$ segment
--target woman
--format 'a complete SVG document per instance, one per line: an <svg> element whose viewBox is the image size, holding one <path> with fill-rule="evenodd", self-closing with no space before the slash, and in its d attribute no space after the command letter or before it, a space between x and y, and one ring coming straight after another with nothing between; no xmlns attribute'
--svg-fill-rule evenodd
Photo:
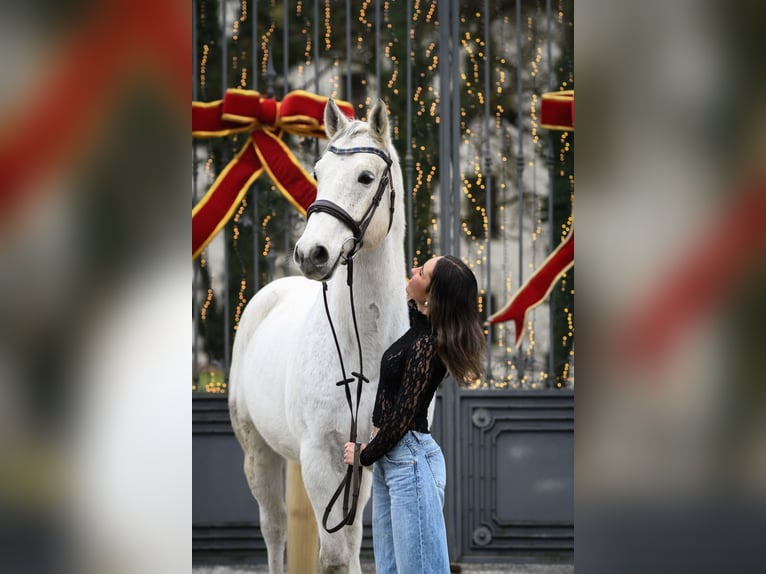
<svg viewBox="0 0 766 574"><path fill-rule="evenodd" d="M373 413L373 433L369 443L361 445L360 460L365 467L373 464L373 540L377 574L415 572L449 573L449 561L443 510L446 473L442 451L429 433L427 411L436 390L448 371L459 384L468 384L479 378L485 340L479 321L477 306L477 284L474 275L463 262L451 255L433 258L420 267L412 269L412 277L406 288L409 300L410 329L387 349L382 358L378 390ZM344 463L353 464L355 444L350 442L344 446Z"/></svg>

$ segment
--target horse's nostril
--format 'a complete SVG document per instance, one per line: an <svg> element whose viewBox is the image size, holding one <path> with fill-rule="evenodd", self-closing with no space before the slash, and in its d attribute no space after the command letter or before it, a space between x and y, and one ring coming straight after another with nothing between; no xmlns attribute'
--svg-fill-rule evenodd
<svg viewBox="0 0 766 574"><path fill-rule="evenodd" d="M324 265L328 261L329 257L328 251L325 247L321 246L317 246L312 249L310 255L310 259L312 263L316 266Z"/></svg>

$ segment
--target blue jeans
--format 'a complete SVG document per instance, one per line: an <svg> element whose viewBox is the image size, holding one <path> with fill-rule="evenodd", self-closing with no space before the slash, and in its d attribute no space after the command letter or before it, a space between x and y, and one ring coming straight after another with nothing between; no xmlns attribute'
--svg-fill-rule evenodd
<svg viewBox="0 0 766 574"><path fill-rule="evenodd" d="M373 543L377 574L437 573L442 574L449 573L449 562L445 523L443 513L446 473L444 458L440 447L429 434L409 431L387 454L373 464Z"/></svg>

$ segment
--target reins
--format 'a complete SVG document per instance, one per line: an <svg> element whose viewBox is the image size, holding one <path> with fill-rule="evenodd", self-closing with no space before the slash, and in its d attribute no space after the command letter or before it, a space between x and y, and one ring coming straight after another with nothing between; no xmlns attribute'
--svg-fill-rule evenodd
<svg viewBox="0 0 766 574"><path fill-rule="evenodd" d="M361 446L357 439L358 416L363 384L370 381L364 374L362 349L355 309L353 290L353 258L362 246L364 235L379 205L386 187L390 187L389 232L393 221L395 193L390 172L392 160L385 152L373 147L358 147L341 149L331 145L327 150L338 155L348 155L356 153L372 153L382 158L386 163L386 168L370 205L358 223L340 206L328 200L317 200L307 209L307 218L316 212L322 212L332 215L349 227L354 235L354 245L343 262L347 267L347 283L349 290L349 299L359 359L359 372L351 372L352 377L348 377L336 331L331 316L327 299L327 282L323 281L323 301L339 360L342 377L335 385L344 387L351 420L349 442L355 443L353 464L348 465L346 476L335 491L324 512L322 524L326 531L330 533L336 532L346 525L352 525L356 514L362 478L362 466L359 458ZM327 522L331 511L339 498L343 492L343 516L339 523L332 527L328 527ZM354 408L351 391L348 385L357 381L356 398L356 407Z"/></svg>
<svg viewBox="0 0 766 574"><path fill-rule="evenodd" d="M322 521L323 527L330 533L336 532L344 526L353 524L357 508L362 476L362 466L359 459L360 445L357 441L357 430L358 414L363 384L370 381L363 373L363 355L356 317L353 293L353 259L348 259L346 263L348 271L347 278L354 330L359 354L359 372L352 372L353 377L347 377L345 367L336 332L331 317L327 300L327 283L323 281L323 297L326 314L330 325L338 356L342 375L342 379L335 386L344 386L346 397L350 412L351 422L349 442L355 443L353 464L348 466L346 476L334 493L325 510ZM331 528L326 525L333 506L343 492L343 517L337 525ZM356 407L354 410L349 384L357 380ZM351 497L351 505L349 508L349 497Z"/></svg>

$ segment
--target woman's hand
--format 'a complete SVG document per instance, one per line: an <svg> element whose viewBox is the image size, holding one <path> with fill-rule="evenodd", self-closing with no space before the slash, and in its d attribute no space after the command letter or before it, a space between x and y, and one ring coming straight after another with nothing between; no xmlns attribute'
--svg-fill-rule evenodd
<svg viewBox="0 0 766 574"><path fill-rule="evenodd" d="M351 442L346 442L344 446L344 453L343 462L348 465L352 465L354 461L354 455L355 443ZM367 445L367 443L362 443L360 447L360 454Z"/></svg>

